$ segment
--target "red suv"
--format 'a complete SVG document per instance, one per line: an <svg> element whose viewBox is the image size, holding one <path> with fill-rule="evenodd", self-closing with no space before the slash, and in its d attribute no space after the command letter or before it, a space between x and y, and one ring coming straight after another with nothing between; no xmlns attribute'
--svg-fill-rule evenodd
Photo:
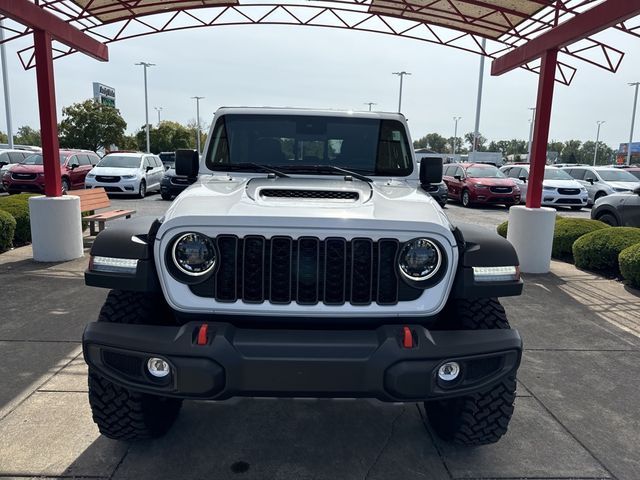
<svg viewBox="0 0 640 480"><path fill-rule="evenodd" d="M497 167L488 164L470 163L455 163L445 165L443 171L443 179L447 186L449 198L460 201L464 207L468 207L475 203L505 204L507 206L520 203L521 196L520 189L513 180L506 177Z"/></svg>
<svg viewBox="0 0 640 480"><path fill-rule="evenodd" d="M43 157L40 152L29 156L22 162L3 175L2 182L4 189L10 193L33 192L44 193L44 180ZM100 160L96 153L83 150L60 150L61 183L63 191L85 188L85 177L89 172Z"/></svg>

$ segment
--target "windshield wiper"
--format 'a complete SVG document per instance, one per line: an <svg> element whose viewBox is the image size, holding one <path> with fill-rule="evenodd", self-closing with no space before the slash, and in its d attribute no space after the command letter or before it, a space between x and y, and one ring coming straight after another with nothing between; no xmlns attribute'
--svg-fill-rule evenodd
<svg viewBox="0 0 640 480"><path fill-rule="evenodd" d="M241 163L214 164L211 169L215 171L245 171L248 169L252 169L275 174L277 177L284 178L289 178L289 175L282 172L269 166L254 163L246 162Z"/></svg>
<svg viewBox="0 0 640 480"><path fill-rule="evenodd" d="M283 166L281 165L277 167L293 173L305 173L334 172L344 174L365 182L372 183L372 179L364 175L332 165L287 165Z"/></svg>

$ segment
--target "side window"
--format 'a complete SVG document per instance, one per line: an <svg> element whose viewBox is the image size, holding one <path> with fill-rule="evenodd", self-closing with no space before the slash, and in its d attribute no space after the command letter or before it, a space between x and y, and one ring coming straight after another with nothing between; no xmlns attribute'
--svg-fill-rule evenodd
<svg viewBox="0 0 640 480"><path fill-rule="evenodd" d="M10 163L19 163L23 161L25 157L22 153L16 152L11 152L4 155L4 156L0 158L0 161L7 161Z"/></svg>
<svg viewBox="0 0 640 480"><path fill-rule="evenodd" d="M573 177L573 178L579 180L583 180L586 172L584 169L572 169L567 172Z"/></svg>
<svg viewBox="0 0 640 480"><path fill-rule="evenodd" d="M67 159L67 164L70 168L73 164L80 165L80 161L78 157L78 155L73 155Z"/></svg>
<svg viewBox="0 0 640 480"><path fill-rule="evenodd" d="M88 155L91 165L97 165L98 162L99 164L100 158L96 155L88 154L90 155Z"/></svg>
<svg viewBox="0 0 640 480"><path fill-rule="evenodd" d="M148 156L144 158L143 167L144 168L146 169L148 167L153 167L152 163L151 162L151 157L148 157Z"/></svg>
<svg viewBox="0 0 640 480"><path fill-rule="evenodd" d="M159 157L154 157L155 161L156 167L163 167L162 161L161 161Z"/></svg>
<svg viewBox="0 0 640 480"><path fill-rule="evenodd" d="M450 174L452 167L450 166L445 166L443 169L443 176L450 176Z"/></svg>
<svg viewBox="0 0 640 480"><path fill-rule="evenodd" d="M594 182L598 181L598 179L596 175L591 171L585 171L586 173L584 179L584 180L588 181L593 180Z"/></svg>
<svg viewBox="0 0 640 480"><path fill-rule="evenodd" d="M520 175L522 169L518 167L514 168L512 168L508 173L508 177L513 178L518 178L522 175Z"/></svg>
<svg viewBox="0 0 640 480"><path fill-rule="evenodd" d="M454 176L460 176L462 178L464 177L464 173L462 168L457 166L454 172Z"/></svg>
<svg viewBox="0 0 640 480"><path fill-rule="evenodd" d="M78 155L77 156L79 161L79 165L83 166L87 166L91 165L88 155L84 154L80 154Z"/></svg>

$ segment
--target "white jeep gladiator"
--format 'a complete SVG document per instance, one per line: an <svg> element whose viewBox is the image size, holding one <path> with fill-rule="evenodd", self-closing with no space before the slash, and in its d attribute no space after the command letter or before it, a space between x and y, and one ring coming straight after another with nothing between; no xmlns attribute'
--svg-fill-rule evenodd
<svg viewBox="0 0 640 480"><path fill-rule="evenodd" d="M202 159L193 151L176 151L176 171L195 182L176 198L163 218L130 220L100 233L94 243L85 277L87 285L111 289L96 322L89 323L83 335L84 357L89 366L89 399L95 421L104 435L120 440L161 436L172 426L184 399L224 400L236 396L273 397L371 398L391 402L422 402L433 430L444 439L470 446L495 442L505 433L512 414L522 342L518 332L511 329L497 297L519 295L522 290L517 257L511 245L495 233L471 226L453 225L425 189L442 179L442 159L423 159L418 170L405 118L401 114L258 108L221 108L215 115Z"/></svg>

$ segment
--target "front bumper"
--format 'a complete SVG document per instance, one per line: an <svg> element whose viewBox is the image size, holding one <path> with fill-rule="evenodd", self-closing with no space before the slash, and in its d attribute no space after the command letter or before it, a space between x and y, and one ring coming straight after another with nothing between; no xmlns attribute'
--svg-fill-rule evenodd
<svg viewBox="0 0 640 480"><path fill-rule="evenodd" d="M180 327L145 326L94 322L88 325L83 336L84 358L91 368L115 383L137 391L180 398L225 399L236 396L281 397L373 398L385 401L414 401L461 396L489 388L518 369L522 352L522 342L517 330L430 331L419 325L409 325L413 345L411 349L404 346L404 327L399 325L387 325L371 330L303 330L241 329L226 323L209 323L205 345L197 344L202 322L190 322ZM146 370L147 359L160 356L171 365L171 373L163 379L154 378ZM461 366L461 373L455 381L445 383L437 377L438 368L446 361L457 361Z"/></svg>
<svg viewBox="0 0 640 480"><path fill-rule="evenodd" d="M43 177L39 177L39 178L31 180L14 180L16 179L3 180L3 186L5 191L13 193L44 193L45 186Z"/></svg>
<svg viewBox="0 0 640 480"><path fill-rule="evenodd" d="M573 206L580 206L585 207L588 202L588 196L587 192L571 195L561 194L556 191L551 191L543 190L542 195L542 205L547 206L564 206L568 207Z"/></svg>
<svg viewBox="0 0 640 480"><path fill-rule="evenodd" d="M496 193L492 192L488 189L484 189L480 190L470 191L470 197L472 202L476 203L499 204L519 204L521 199L520 193Z"/></svg>
<svg viewBox="0 0 640 480"><path fill-rule="evenodd" d="M85 181L85 189L100 188L104 188L107 193L118 194L133 194L138 193L140 185L140 178L130 179L122 179L117 182L100 182L92 178L87 178Z"/></svg>

